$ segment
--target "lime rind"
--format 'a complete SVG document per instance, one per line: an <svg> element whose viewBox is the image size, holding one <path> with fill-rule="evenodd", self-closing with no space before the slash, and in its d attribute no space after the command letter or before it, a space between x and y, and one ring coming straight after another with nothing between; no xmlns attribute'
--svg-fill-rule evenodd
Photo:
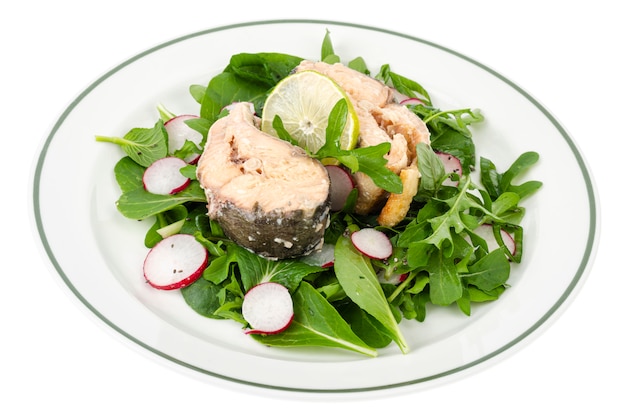
<svg viewBox="0 0 626 414"><path fill-rule="evenodd" d="M346 100L348 108L348 115L343 133L340 140L340 148L347 150L352 149L357 146L359 131L359 124L356 112L347 94L336 82L329 77L318 72L307 70L290 75L279 82L269 95L265 103L261 123L261 131L274 136L279 136L272 125L276 114L280 117L284 127L300 146L312 153L316 153L325 143L325 133L328 123L328 117L335 104L342 99Z"/></svg>

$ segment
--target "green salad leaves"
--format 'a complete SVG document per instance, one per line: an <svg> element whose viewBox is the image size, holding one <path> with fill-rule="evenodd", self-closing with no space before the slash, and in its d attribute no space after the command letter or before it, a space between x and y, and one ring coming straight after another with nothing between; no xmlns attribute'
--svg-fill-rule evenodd
<svg viewBox="0 0 626 414"><path fill-rule="evenodd" d="M473 306L496 300L505 293L511 270L523 257L523 231L521 224L526 210L519 204L542 187L539 181L523 181L523 174L540 160L536 152L523 153L509 167L496 166L491 160L477 156L472 136L472 125L484 120L480 111L467 108L443 110L436 107L427 90L417 82L392 71L390 65L384 65L372 76L362 56L347 62L349 67L374 77L411 99L407 106L427 124L431 134L431 145L419 144L416 149L421 176L417 194L405 219L393 228L378 226L375 217L354 214L355 189L343 210L333 213L324 237L325 245L334 246L334 266L326 267L312 265L303 259L269 260L252 253L229 240L218 224L207 217L205 194L196 179L194 165L185 166L183 174L193 180L185 190L173 195L149 194L142 186L142 174L153 161L169 155L184 157L185 153L167 154L167 133L162 123L174 115L159 107L160 118L152 128L134 128L121 138L97 136L96 141L118 144L126 154L115 166L114 174L121 191L117 206L120 213L132 220L149 220L153 223L145 238L145 247L150 247L169 234L180 232L194 235L209 251L210 261L201 278L181 290L182 296L191 309L208 318L229 319L246 326L241 310L244 294L256 284L270 281L282 284L290 291L294 305L294 319L285 331L271 335L250 334L261 344L278 347L333 347L375 357L378 349L395 344L403 354L411 351L400 326L424 320L429 312L438 307L453 306L466 315L471 315ZM241 53L232 56L225 68L205 85L191 85L189 91L199 106L199 119L185 121L205 137L212 124L227 113L227 106L235 101L250 101L261 114L265 99L273 87L302 61L300 57L277 53ZM390 192L402 192L402 181L386 168L384 156L389 150L389 145L341 151L338 142L347 114L345 101L340 101L331 112L326 143L313 157L320 159L332 158L351 170L365 172L379 186ZM350 233L366 227L375 227L388 235L393 247L393 256L383 260L369 258L355 249L349 237ZM331 63L340 62L327 31L322 44L321 60ZM447 173L438 151L450 154L459 159L462 169L457 173ZM277 116L273 124L282 139L291 140ZM510 236L513 245L504 239Z"/></svg>

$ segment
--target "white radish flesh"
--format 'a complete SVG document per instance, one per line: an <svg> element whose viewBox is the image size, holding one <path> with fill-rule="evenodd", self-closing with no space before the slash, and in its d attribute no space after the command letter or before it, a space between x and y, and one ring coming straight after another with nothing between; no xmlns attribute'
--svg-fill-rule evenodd
<svg viewBox="0 0 626 414"><path fill-rule="evenodd" d="M350 192L355 188L355 184L350 174L341 167L333 165L327 165L326 167L330 181L330 189L331 211L340 211L345 205Z"/></svg>
<svg viewBox="0 0 626 414"><path fill-rule="evenodd" d="M318 266L324 268L332 267L334 264L334 251L335 247L334 245L325 243L320 250L317 250L302 258L301 261L307 264L314 266Z"/></svg>
<svg viewBox="0 0 626 414"><path fill-rule="evenodd" d="M145 171L143 177L143 184L146 191L155 194L163 195L174 194L183 190L190 184L190 179L182 175L180 169L188 165L185 161L176 157L166 157L153 162Z"/></svg>
<svg viewBox="0 0 626 414"><path fill-rule="evenodd" d="M444 169L447 174L454 173L458 174L459 177L462 176L462 165L459 159L455 156L451 154L443 152L436 152L436 154L443 163ZM447 178L443 183L443 185L458 187L458 181L454 181L450 178Z"/></svg>
<svg viewBox="0 0 626 414"><path fill-rule="evenodd" d="M391 242L386 234L373 228L363 228L363 229L356 231L351 234L351 240L355 248L360 252L366 256L375 259L385 259L392 255L393 249Z"/></svg>
<svg viewBox="0 0 626 414"><path fill-rule="evenodd" d="M168 153L173 154L178 150L182 148L186 141L191 141L199 147L204 136L199 132L188 126L185 121L198 118L196 115L179 115L167 121L164 126L168 134ZM198 161L200 154L192 154L185 158L185 161L192 164Z"/></svg>
<svg viewBox="0 0 626 414"><path fill-rule="evenodd" d="M242 315L251 327L245 331L248 334L275 334L284 331L290 324L294 317L293 302L288 289L284 286L278 283L272 282L263 282L253 287L245 294L242 305Z"/></svg>
<svg viewBox="0 0 626 414"><path fill-rule="evenodd" d="M408 277L408 273L394 273L390 275L385 275L385 272L380 272L378 274L377 273L378 279L381 284L390 284L397 285L404 281Z"/></svg>
<svg viewBox="0 0 626 414"><path fill-rule="evenodd" d="M190 234L176 234L163 239L148 252L143 265L144 277L149 284L157 289L168 290L178 289L189 285L197 280L202 274L208 263L209 256L207 249Z"/></svg>
<svg viewBox="0 0 626 414"><path fill-rule="evenodd" d="M492 225L488 224L483 224L472 231L477 235L485 240L489 252L490 252L500 247L498 243L494 234L494 229ZM516 252L516 246L515 241L512 235L504 230L500 229L500 234L504 245L509 251L513 256Z"/></svg>

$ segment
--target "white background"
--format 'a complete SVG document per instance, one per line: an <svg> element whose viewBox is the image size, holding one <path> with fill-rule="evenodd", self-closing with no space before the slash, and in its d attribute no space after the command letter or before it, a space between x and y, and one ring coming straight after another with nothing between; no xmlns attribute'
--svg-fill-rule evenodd
<svg viewBox="0 0 626 414"><path fill-rule="evenodd" d="M370 410L430 412L585 412L610 413L625 412L624 300L626 273L622 265L625 227L619 197L624 189L625 114L624 15L619 1L444 1L374 1L345 2L320 0L312 2L282 1L108 1L99 2L43 1L14 1L2 7L0 28L2 49L0 83L2 158L1 246L0 353L0 413L55 412L75 413L126 412L195 412L259 410L314 412L365 412ZM503 361L465 378L416 393L398 392L383 396L356 395L347 401L325 401L323 394L313 402L267 394L263 390L243 391L226 383L201 381L162 364L131 347L92 319L84 308L71 298L42 255L29 218L32 203L29 183L39 147L66 106L93 81L119 63L148 48L177 37L216 26L247 21L280 18L328 19L365 24L406 33L454 49L496 70L532 94L556 116L578 144L595 178L601 206L602 236L595 263L584 286L563 315L535 340Z"/></svg>

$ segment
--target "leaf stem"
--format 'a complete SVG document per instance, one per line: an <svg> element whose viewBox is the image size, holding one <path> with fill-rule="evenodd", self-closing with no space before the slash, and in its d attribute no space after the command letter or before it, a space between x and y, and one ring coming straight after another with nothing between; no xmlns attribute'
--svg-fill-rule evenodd
<svg viewBox="0 0 626 414"><path fill-rule="evenodd" d="M106 136L96 135L95 138L97 142L107 142L116 144L121 145L127 143L128 141L118 137L110 137Z"/></svg>

